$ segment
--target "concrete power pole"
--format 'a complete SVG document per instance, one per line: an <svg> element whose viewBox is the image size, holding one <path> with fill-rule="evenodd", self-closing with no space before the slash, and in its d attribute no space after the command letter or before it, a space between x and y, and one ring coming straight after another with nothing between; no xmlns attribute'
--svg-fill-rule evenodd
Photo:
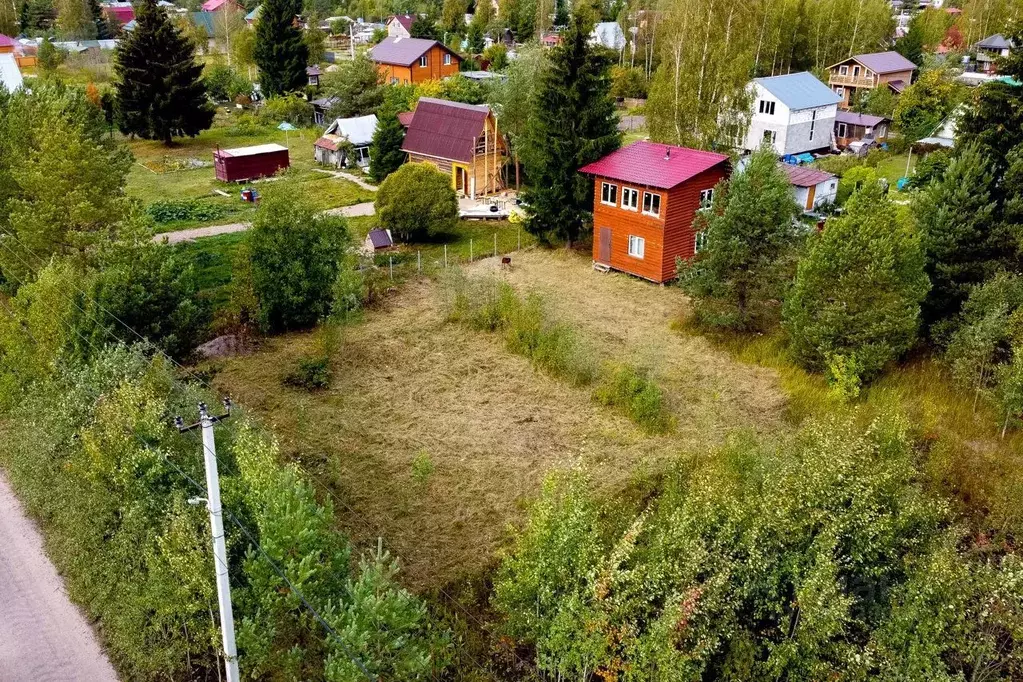
<svg viewBox="0 0 1023 682"><path fill-rule="evenodd" d="M186 427L179 416L174 420L179 431L183 433L201 427L207 489L207 497L206 501L210 519L219 606L227 682L240 682L230 589L226 547L215 444L214 425L230 416L231 402L229 398L224 398L226 413L220 416L213 416L208 413L205 403L199 403L200 421ZM202 503L202 498L188 500L194 504Z"/></svg>

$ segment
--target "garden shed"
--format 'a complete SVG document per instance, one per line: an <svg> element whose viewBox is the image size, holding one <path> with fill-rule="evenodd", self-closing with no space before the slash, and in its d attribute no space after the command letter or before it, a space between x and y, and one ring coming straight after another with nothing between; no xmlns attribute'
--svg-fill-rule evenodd
<svg viewBox="0 0 1023 682"><path fill-rule="evenodd" d="M290 167L289 150L283 146L273 143L232 149L217 149L214 153L214 165L217 179L226 182L237 182L272 176L281 170Z"/></svg>

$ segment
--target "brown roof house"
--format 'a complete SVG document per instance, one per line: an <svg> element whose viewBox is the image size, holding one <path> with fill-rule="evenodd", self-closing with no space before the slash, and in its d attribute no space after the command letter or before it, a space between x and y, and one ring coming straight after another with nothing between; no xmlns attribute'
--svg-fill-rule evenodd
<svg viewBox="0 0 1023 682"><path fill-rule="evenodd" d="M386 23L387 32L389 37L394 37L411 38L410 32L411 27L416 17L412 14L400 14L389 17Z"/></svg>
<svg viewBox="0 0 1023 682"><path fill-rule="evenodd" d="M836 116L835 131L835 143L841 149L848 148L857 153L865 153L870 146L886 142L891 121L887 117L856 113L849 111L839 111Z"/></svg>
<svg viewBox="0 0 1023 682"><path fill-rule="evenodd" d="M838 106L844 109L850 108L858 92L886 86L897 94L901 93L911 82L916 65L895 51L886 51L852 56L829 67L829 85L842 99Z"/></svg>
<svg viewBox="0 0 1023 682"><path fill-rule="evenodd" d="M418 83L430 80L439 80L458 73L460 60L458 55L438 41L433 40L398 37L389 37L372 48L369 55L377 65L381 78L385 83L396 84Z"/></svg>
<svg viewBox="0 0 1023 682"><path fill-rule="evenodd" d="M472 198L497 192L504 188L503 170L507 157L507 148L498 130L496 119L487 105L472 105L425 97L421 97L409 123L402 150L408 153L409 161L430 163L445 173L450 173L453 188L458 192Z"/></svg>
<svg viewBox="0 0 1023 682"><path fill-rule="evenodd" d="M796 203L807 213L815 211L823 204L836 202L838 179L835 175L812 167L786 164L779 164L788 177Z"/></svg>

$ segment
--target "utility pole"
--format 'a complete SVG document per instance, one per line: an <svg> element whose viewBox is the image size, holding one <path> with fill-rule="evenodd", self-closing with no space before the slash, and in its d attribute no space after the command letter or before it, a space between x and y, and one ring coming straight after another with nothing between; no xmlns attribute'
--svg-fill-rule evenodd
<svg viewBox="0 0 1023 682"><path fill-rule="evenodd" d="M230 590L226 547L215 444L214 425L230 416L231 404L230 398L225 398L223 403L227 412L220 416L209 415L205 403L199 403L200 422L186 426L180 417L175 417L175 424L181 434L201 427L207 489L207 497L206 501L210 519L220 616L227 682L240 682ZM188 501L194 505L203 502L202 498L193 498Z"/></svg>

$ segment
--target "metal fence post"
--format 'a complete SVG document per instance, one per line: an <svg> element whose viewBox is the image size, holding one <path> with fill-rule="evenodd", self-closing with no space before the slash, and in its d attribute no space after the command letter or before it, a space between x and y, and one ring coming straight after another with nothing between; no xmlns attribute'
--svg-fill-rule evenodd
<svg viewBox="0 0 1023 682"><path fill-rule="evenodd" d="M389 275L391 280L393 281L393 256L389 256Z"/></svg>
<svg viewBox="0 0 1023 682"><path fill-rule="evenodd" d="M420 274L422 271L421 251L417 251L417 270Z"/></svg>
<svg viewBox="0 0 1023 682"><path fill-rule="evenodd" d="M498 254L497 243L497 233L495 232L493 236L494 242L494 257L496 258Z"/></svg>
<svg viewBox="0 0 1023 682"><path fill-rule="evenodd" d="M471 237L470 242L470 253L469 262L471 263L473 260L473 240Z"/></svg>

